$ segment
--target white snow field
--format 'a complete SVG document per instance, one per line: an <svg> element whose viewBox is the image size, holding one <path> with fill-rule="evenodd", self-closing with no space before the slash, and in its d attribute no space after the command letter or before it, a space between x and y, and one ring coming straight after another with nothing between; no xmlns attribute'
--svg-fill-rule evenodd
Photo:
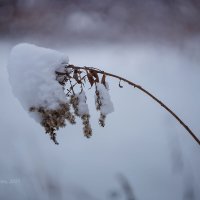
<svg viewBox="0 0 200 200"><path fill-rule="evenodd" d="M0 41L0 89L1 93L0 108L0 133L1 137L0 144L0 199L13 199L18 200L33 199L50 200L48 199L72 200L109 199L109 194L114 190L120 191L119 181L115 176L119 173L124 175L128 178L138 200L166 200L173 199L180 200L184 197L190 199L200 199L200 175L199 170L200 164L199 147L179 124L157 104L137 90L121 82L123 88L118 87L118 81L108 78L110 96L115 107L115 112L108 116L104 128L99 127L97 122L98 114L95 109L94 91L85 89L88 94L87 103L90 109L91 121L94 134L90 140L82 136L82 127L80 123L75 126L68 126L58 132L59 146L54 145L44 133L43 128L33 120L28 115L12 92L7 69L9 63L9 75L13 74L10 82L19 89L14 92L16 96L22 93L21 89L26 87L26 80L18 78L19 72L24 73L33 65L25 58L27 65L18 70L11 71L10 57L11 49L17 44L13 42ZM135 43L115 45L96 44L90 45L68 46L67 41L62 43L64 47L46 46L41 42L36 44L60 51L69 57L71 64L82 66L96 66L106 71L122 76L139 84L161 99L185 121L200 138L200 127L199 123L200 115L200 66L198 40L183 49L177 49L176 47L159 44ZM14 58L12 65L13 68L24 61L15 59ZM25 106L29 106L29 97L24 95L23 102ZM56 63L61 64L61 57L52 56L52 61L57 58ZM44 68L43 77L46 73L51 76L52 71ZM38 100L38 93L34 91L34 96ZM39 96L40 104L45 98ZM30 78L38 76L33 72ZM55 82L50 82L57 89ZM30 102L36 103L33 98ZM35 54L31 59L37 58ZM47 61L42 58L42 63ZM68 61L66 57L64 62Z"/></svg>

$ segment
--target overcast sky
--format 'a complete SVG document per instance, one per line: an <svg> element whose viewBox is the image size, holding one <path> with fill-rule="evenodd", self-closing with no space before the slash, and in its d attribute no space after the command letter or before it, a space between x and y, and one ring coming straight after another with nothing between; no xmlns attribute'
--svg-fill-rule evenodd
<svg viewBox="0 0 200 200"><path fill-rule="evenodd" d="M167 113L158 105L139 91L123 83L123 89L118 88L118 82L110 79L110 92L116 112L109 114L105 128L99 128L98 123L98 115L95 110L93 90L88 90L88 100L92 117L93 137L89 140L83 137L81 122L74 126L68 126L58 132L59 146L54 145L44 133L42 127L29 117L13 94L9 83L9 79L6 67L11 48L16 44L22 42L27 42L59 50L66 53L69 57L71 63L82 66L98 66L104 70L123 76L143 86L162 100L180 116L200 138L199 114L200 90L200 48L200 40L197 21L199 14L198 1L190 1L190 3L179 3L187 1L153 1L150 5L149 1L125 1L94 3L79 3L66 3L50 1L42 1L43 5L36 1L18 1L17 8L19 13L13 16L13 11L11 7L7 7L11 14L8 20L4 11L6 2L0 1L0 23L4 24L1 29L0 44L0 88L1 92L0 117L1 138L0 143L0 199L88 199L111 199L109 194L115 191L120 192L121 190L117 175L122 174L128 179L134 191L137 200L170 200L200 200L200 178L199 169L200 165L199 148L183 128ZM61 16L58 11L52 14L53 4L62 14ZM167 15L166 8L175 15ZM184 15L179 14L180 6L183 10ZM49 8L44 12L45 5ZM186 28L189 23L191 30ZM5 25L5 20L10 23ZM33 10L33 14L27 12ZM123 199L122 195L117 199ZM64 12L70 10L69 14Z"/></svg>

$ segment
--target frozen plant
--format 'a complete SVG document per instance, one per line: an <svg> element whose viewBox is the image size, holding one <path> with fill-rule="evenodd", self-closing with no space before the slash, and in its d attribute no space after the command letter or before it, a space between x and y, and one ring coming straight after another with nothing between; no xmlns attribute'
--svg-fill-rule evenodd
<svg viewBox="0 0 200 200"><path fill-rule="evenodd" d="M100 111L100 115L99 122L100 126L104 127L105 125L105 123L106 115L114 111L113 104L112 104L108 90L108 84L106 84L96 83L96 87L95 98L96 109L98 112L98 110Z"/></svg>
<svg viewBox="0 0 200 200"><path fill-rule="evenodd" d="M91 87L95 87L95 102L97 111L100 111L99 123L104 128L106 115L114 111L113 105L110 98L108 83L106 80L107 77L112 77L119 80L119 87L122 88L121 81L125 82L141 91L150 97L159 104L175 118L187 131L200 146L200 141L188 126L168 107L161 101L149 92L139 85L122 77L91 67L81 67L70 64L67 56L57 51L45 48L39 47L35 45L23 43L16 46L12 49L8 64L9 79L14 93L24 108L38 122L43 126L46 132L54 142L57 145L56 132L59 128L65 127L67 121L71 124L75 124L76 117L80 117L82 121L84 134L88 139L92 134L92 129L89 121L90 117L89 111L87 103L87 98L84 89L88 82Z"/></svg>
<svg viewBox="0 0 200 200"><path fill-rule="evenodd" d="M89 120L90 116L88 106L86 102L87 98L84 91L82 89L81 92L78 94L72 94L70 98L70 102L73 108L74 108L74 112L76 116L80 117L82 120L83 125L83 129L84 135L88 138L92 135L92 131L91 126Z"/></svg>

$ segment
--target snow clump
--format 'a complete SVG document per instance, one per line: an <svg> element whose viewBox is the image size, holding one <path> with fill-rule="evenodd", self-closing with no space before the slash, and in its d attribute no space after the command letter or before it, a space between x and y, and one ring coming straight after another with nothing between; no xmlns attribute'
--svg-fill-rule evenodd
<svg viewBox="0 0 200 200"><path fill-rule="evenodd" d="M109 93L108 89L109 87L107 82L105 85L100 83L96 83L96 91L95 98L96 110L98 110L100 111L100 115L99 122L100 126L104 127L105 125L105 119L107 115L108 114L114 111L113 103L112 102Z"/></svg>
<svg viewBox="0 0 200 200"><path fill-rule="evenodd" d="M50 109L56 109L60 103L68 103L64 93L62 86L58 82L55 77L55 71L68 64L69 60L67 56L57 51L45 48L30 44L23 43L15 46L12 50L8 63L8 69L9 77L13 92L23 106L25 110L29 110L31 106L32 107L44 107Z"/></svg>
<svg viewBox="0 0 200 200"><path fill-rule="evenodd" d="M51 139L57 144L55 131L62 127L66 125L65 119L69 121L71 124L75 124L75 118L72 113L71 115L69 102L65 95L64 90L61 84L56 80L56 76L55 71L63 72L65 70L69 70L65 68L68 64L69 60L66 55L57 51L41 47L35 46L37 45L22 43L24 44L19 44L14 47L11 52L7 67L8 69L9 77L13 92L24 108L25 110L29 111L30 115L44 127L46 132L50 135Z"/></svg>

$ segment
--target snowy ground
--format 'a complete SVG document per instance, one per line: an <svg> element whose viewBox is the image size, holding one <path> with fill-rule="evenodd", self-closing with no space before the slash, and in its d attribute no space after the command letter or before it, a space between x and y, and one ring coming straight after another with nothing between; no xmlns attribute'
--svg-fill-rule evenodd
<svg viewBox="0 0 200 200"><path fill-rule="evenodd" d="M82 136L81 122L75 126L69 126L58 132L59 146L54 145L44 133L42 127L33 120L23 109L17 99L13 96L9 82L6 67L7 61L10 51L14 44L0 41L0 88L1 92L0 117L1 136L0 145L0 199L7 199L91 199L109 199L109 193L114 190L119 190L119 182L115 175L120 173L126 176L130 182L138 200L173 199L179 200L184 199L200 199L200 178L199 169L200 165L199 148L193 140L177 122L157 104L137 90L125 84L123 89L119 89L117 81L110 80L111 96L116 111L108 116L105 128L100 128L97 121L98 117L95 110L93 93L88 100L91 106L92 122L94 134L92 138L88 140ZM188 43L187 48L177 48L159 44L138 44L111 45L97 44L73 46L60 47L56 46L47 46L67 53L70 59L70 63L82 66L97 66L109 72L123 76L134 81L150 91L162 100L180 116L200 138L200 127L199 123L200 113L200 80L199 53L197 45L199 41L192 43Z"/></svg>

